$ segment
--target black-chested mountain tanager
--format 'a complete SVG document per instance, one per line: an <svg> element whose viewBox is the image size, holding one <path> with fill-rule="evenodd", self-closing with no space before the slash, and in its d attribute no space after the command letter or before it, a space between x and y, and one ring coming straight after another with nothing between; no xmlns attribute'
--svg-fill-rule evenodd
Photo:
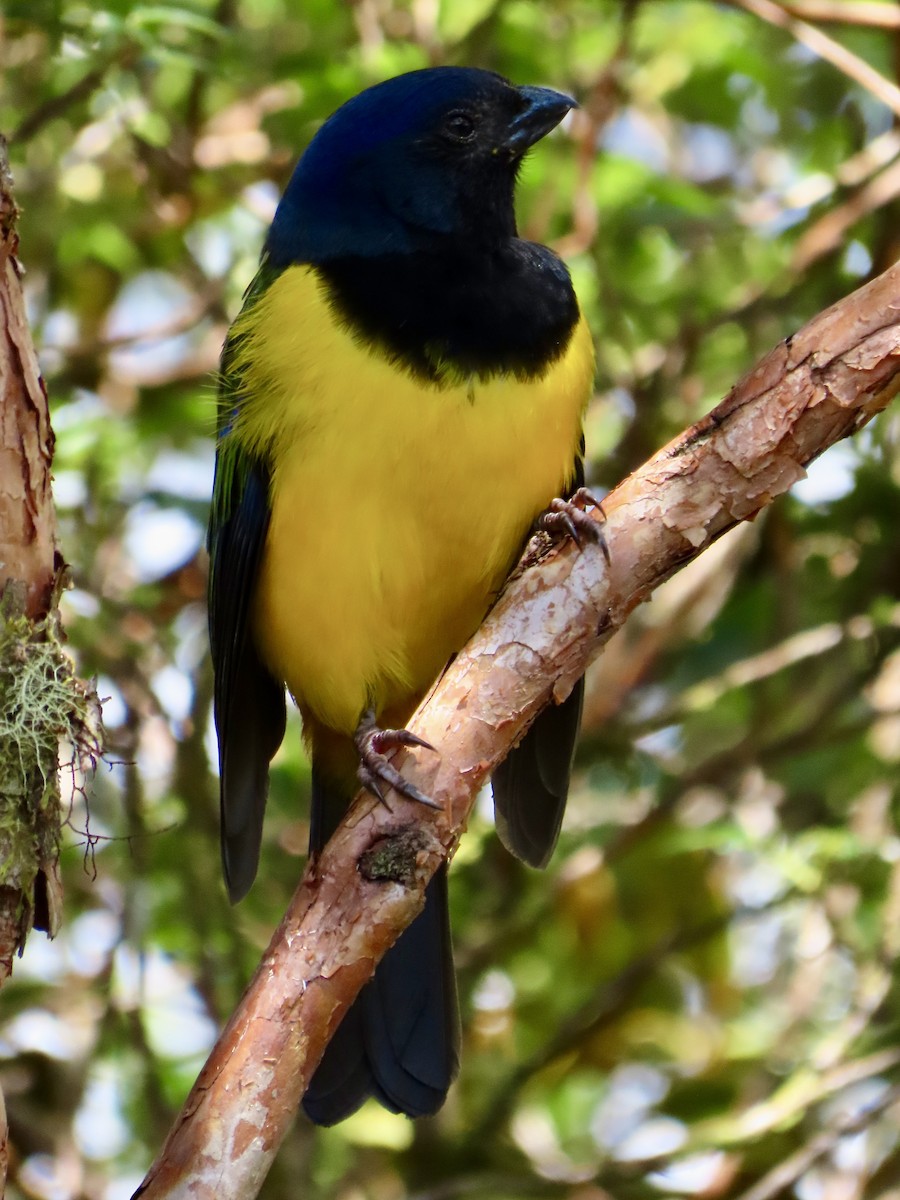
<svg viewBox="0 0 900 1200"><path fill-rule="evenodd" d="M347 102L320 128L293 173L268 232L259 268L228 336L222 358L216 476L210 527L210 617L221 776L222 846L225 878L232 901L246 895L257 869L270 760L284 737L286 687L299 708L312 761L311 853L322 848L361 781L378 795L382 782L423 800L390 763L389 752L410 739L401 729L435 678L478 627L543 509L581 483L582 418L592 386L594 349L565 265L550 249L518 238L514 210L515 179L524 155L575 106L571 98L542 87L517 87L487 70L447 67L416 71L374 86ZM447 911L446 871L440 870L428 888L424 910L388 953L340 1026L303 1100L308 1115L319 1124L339 1121L371 1094L391 1110L422 1116L439 1108L458 1067L458 1020ZM508 848L532 865L544 865L559 833L581 708L580 685L564 703L543 713L492 779L499 827Z"/></svg>

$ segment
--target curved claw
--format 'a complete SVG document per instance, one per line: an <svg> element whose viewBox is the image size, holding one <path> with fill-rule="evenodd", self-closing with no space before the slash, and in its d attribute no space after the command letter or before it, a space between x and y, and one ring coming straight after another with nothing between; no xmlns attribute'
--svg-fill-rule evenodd
<svg viewBox="0 0 900 1200"><path fill-rule="evenodd" d="M406 729L393 730L379 730L383 738L387 738L392 746L420 747L437 753L436 748L430 743Z"/></svg>
<svg viewBox="0 0 900 1200"><path fill-rule="evenodd" d="M440 805L404 778L400 771L387 759L387 752L402 747L419 747L434 751L430 743L405 729L382 729L376 724L374 712L370 709L361 718L353 738L360 760L357 775L362 786L387 806L387 801L380 785L384 784L410 799L431 808L440 809Z"/></svg>
<svg viewBox="0 0 900 1200"><path fill-rule="evenodd" d="M585 539L598 545L608 565L610 560L608 548L602 530L602 523L605 517L602 505L587 488L581 487L568 499L554 498L539 519L539 528L554 538L570 537L581 550ZM596 520L585 511L588 506L598 510L601 520Z"/></svg>

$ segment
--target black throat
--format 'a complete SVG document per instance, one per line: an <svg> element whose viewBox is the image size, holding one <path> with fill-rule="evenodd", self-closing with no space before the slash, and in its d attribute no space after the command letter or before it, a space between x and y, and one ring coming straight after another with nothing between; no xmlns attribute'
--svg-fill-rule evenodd
<svg viewBox="0 0 900 1200"><path fill-rule="evenodd" d="M483 380L501 374L511 374L522 380L538 378L565 352L578 319L578 308L568 271L559 258L546 247L512 238L502 248L480 253L419 251L373 258L347 257L316 265L338 319L357 337L428 383L442 385L473 377Z"/></svg>

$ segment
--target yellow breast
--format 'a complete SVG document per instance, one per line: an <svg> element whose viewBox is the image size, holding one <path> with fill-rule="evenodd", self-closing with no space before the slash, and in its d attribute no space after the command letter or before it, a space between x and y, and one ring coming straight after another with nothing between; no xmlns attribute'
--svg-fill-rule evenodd
<svg viewBox="0 0 900 1200"><path fill-rule="evenodd" d="M296 700L326 726L350 734L367 706L379 712L414 702L477 627L514 560L535 517L570 480L593 373L593 350L583 318L565 353L540 379L524 382L509 376L448 386L429 386L359 341L336 320L312 268L289 268L239 320L234 332L242 334L235 360L246 397L232 435L272 462L271 522L255 599L252 634L269 669L285 681Z"/></svg>

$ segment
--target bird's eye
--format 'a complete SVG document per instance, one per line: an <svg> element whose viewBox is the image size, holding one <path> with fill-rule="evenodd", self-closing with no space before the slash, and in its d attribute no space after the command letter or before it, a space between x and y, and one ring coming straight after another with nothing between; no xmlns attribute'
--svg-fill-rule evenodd
<svg viewBox="0 0 900 1200"><path fill-rule="evenodd" d="M462 111L454 111L449 114L444 122L443 131L444 135L450 140L461 143L469 142L475 136L476 128L476 122L470 114Z"/></svg>

